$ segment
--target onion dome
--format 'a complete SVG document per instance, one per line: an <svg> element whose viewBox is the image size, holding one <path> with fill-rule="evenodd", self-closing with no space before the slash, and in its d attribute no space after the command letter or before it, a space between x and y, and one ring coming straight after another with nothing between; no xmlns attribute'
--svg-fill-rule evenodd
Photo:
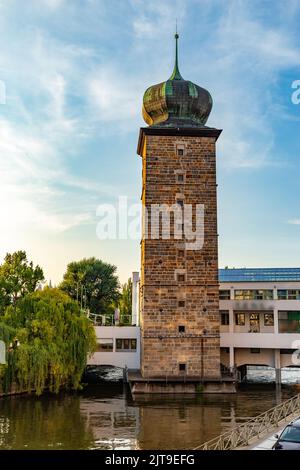
<svg viewBox="0 0 300 470"><path fill-rule="evenodd" d="M212 108L212 97L208 91L195 84L190 81L184 80L179 71L178 62L178 40L179 36L176 31L175 37L176 45L174 70L170 78L166 81L150 87L144 92L142 113L145 121L149 126L170 127L204 127Z"/></svg>

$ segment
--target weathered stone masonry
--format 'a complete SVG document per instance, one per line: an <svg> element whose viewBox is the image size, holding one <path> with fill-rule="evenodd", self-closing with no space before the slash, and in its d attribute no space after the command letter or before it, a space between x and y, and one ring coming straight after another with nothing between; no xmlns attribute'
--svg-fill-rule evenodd
<svg viewBox="0 0 300 470"><path fill-rule="evenodd" d="M170 130L156 130L150 127L141 129L139 148L143 161L143 185L142 200L150 215L152 204L174 204L177 199L184 200L184 204L204 204L204 247L200 250L185 250L185 240L175 240L173 231L169 240L147 238L142 240L141 295L141 337L142 365L141 370L143 377L184 376L190 377L219 378L220 371L218 265L216 170L215 143L220 131L208 128ZM149 220L148 236L151 232L151 220ZM177 174L184 175L179 181ZM196 220L193 214L193 225ZM179 148L184 151L178 153Z"/></svg>

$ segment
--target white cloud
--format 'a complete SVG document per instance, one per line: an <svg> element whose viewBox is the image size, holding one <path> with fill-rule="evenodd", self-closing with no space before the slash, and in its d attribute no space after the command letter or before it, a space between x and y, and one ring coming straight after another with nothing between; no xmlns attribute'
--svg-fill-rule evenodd
<svg viewBox="0 0 300 470"><path fill-rule="evenodd" d="M214 25L213 42L209 38L199 50L199 59L192 64L192 72L194 76L203 77L213 95L214 103L213 113L207 124L225 129L219 141L220 165L224 168L228 169L237 168L260 168L267 165L285 165L276 155L276 150L273 145L275 138L272 126L272 120L276 114L273 109L280 107L282 103L277 103L278 96L269 92L279 79L281 72L300 63L300 51L299 46L289 28L288 23L275 26L267 23L263 15L257 15L256 2L244 2L230 1Z"/></svg>
<svg viewBox="0 0 300 470"><path fill-rule="evenodd" d="M62 7L65 2L65 0L35 0L35 1L37 4L37 6L41 7L41 4L49 8L50 9L55 10L61 7Z"/></svg>
<svg viewBox="0 0 300 470"><path fill-rule="evenodd" d="M144 90L144 86L142 80L134 81L131 77L127 77L119 70L114 70L108 67L102 67L88 82L88 90L91 109L96 113L96 118L101 121L112 122L119 128L120 125L128 123L128 127L132 130L137 121L132 121L132 118L139 118L141 111L141 100Z"/></svg>
<svg viewBox="0 0 300 470"><path fill-rule="evenodd" d="M300 219L292 219L288 221L289 224L296 225L300 225Z"/></svg>
<svg viewBox="0 0 300 470"><path fill-rule="evenodd" d="M34 231L46 233L59 233L76 226L91 222L93 218L93 206L90 201L90 197L105 191L109 191L108 187L97 186L93 182L89 184L82 178L69 175L56 148L52 146L41 135L36 135L33 129L18 129L2 118L0 124L0 171L1 175L0 196L0 219L5 222L0 233L0 243L4 245L12 235L17 238L23 231ZM66 197L69 188L75 188L80 190L80 194L73 197L70 203ZM82 195L84 190L86 196Z"/></svg>

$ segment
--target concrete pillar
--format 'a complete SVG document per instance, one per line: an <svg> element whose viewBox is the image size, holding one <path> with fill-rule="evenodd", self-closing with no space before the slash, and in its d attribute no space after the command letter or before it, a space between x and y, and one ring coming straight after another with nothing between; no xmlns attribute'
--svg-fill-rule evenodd
<svg viewBox="0 0 300 470"><path fill-rule="evenodd" d="M275 373L275 378L276 384L281 384L281 368L280 353L280 349L275 349L274 351L274 355Z"/></svg>
<svg viewBox="0 0 300 470"><path fill-rule="evenodd" d="M279 333L279 329L278 314L278 308L276 307L275 306L273 311L274 317L274 334L278 334Z"/></svg>
<svg viewBox="0 0 300 470"><path fill-rule="evenodd" d="M5 341L0 340L0 364L6 364L6 346L4 342Z"/></svg>
<svg viewBox="0 0 300 470"><path fill-rule="evenodd" d="M234 333L234 315L233 310L231 307L229 310L229 333Z"/></svg>
<svg viewBox="0 0 300 470"><path fill-rule="evenodd" d="M235 357L234 348L232 345L229 349L230 356L229 359L229 363L230 371L232 372L234 368L235 364Z"/></svg>
<svg viewBox="0 0 300 470"><path fill-rule="evenodd" d="M139 322L139 291L139 272L133 272L132 275L132 325L134 325L138 326Z"/></svg>

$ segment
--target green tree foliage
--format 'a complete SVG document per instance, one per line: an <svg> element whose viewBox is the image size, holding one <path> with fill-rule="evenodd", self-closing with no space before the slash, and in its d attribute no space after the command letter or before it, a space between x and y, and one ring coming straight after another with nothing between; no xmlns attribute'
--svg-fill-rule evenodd
<svg viewBox="0 0 300 470"><path fill-rule="evenodd" d="M127 282L128 283L126 283L122 285L122 289L119 301L119 307L121 316L131 316L132 312L132 281L130 277Z"/></svg>
<svg viewBox="0 0 300 470"><path fill-rule="evenodd" d="M84 314L80 312L79 305L66 294L58 289L46 288L42 291L37 291L27 295L19 300L16 307L10 306L6 309L4 316L0 317L0 336L6 343L8 347L7 359L8 365L2 368L2 386L7 392L13 383L18 385L21 390L28 391L34 390L39 396L47 386L52 392L57 392L63 387L68 387L76 389L80 386L81 377L85 367L88 355L96 350L96 340L94 328Z"/></svg>
<svg viewBox="0 0 300 470"><path fill-rule="evenodd" d="M119 297L119 282L116 273L116 267L106 263L93 257L69 264L60 287L64 291L72 298L76 300L82 301L83 305L90 309L91 313L103 314L107 313L107 309L109 309L111 304L117 301Z"/></svg>
<svg viewBox="0 0 300 470"><path fill-rule="evenodd" d="M32 262L28 261L25 251L18 251L14 253L6 255L3 263L0 267L0 314L4 309L5 307L11 304L16 305L18 300L27 294L35 291L38 284L44 280L43 270L38 266L34 267Z"/></svg>

